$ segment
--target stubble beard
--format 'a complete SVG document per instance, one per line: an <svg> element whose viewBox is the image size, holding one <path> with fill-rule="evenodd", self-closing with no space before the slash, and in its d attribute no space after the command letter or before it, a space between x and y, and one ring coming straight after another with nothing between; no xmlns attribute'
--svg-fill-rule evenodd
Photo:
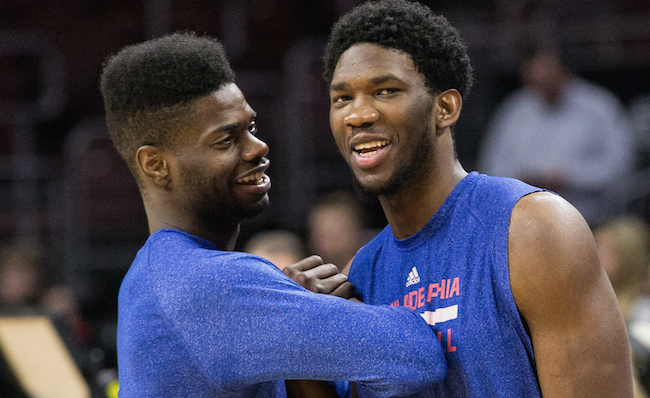
<svg viewBox="0 0 650 398"><path fill-rule="evenodd" d="M268 207L269 203L268 195L251 206L244 206L236 197L228 195L228 192L223 192L228 188L224 187L221 189L211 181L207 181L192 170L180 166L181 179L185 182L182 188L193 198L192 202L193 210L202 220L215 225L221 225L238 224L248 219L255 217Z"/></svg>
<svg viewBox="0 0 650 398"><path fill-rule="evenodd" d="M375 188L371 188L363 185L355 176L353 180L353 184L359 198L366 203L371 203L379 196L390 198L401 191L415 180L418 175L430 167L429 162L431 158L432 146L432 142L430 124L430 118L427 118L427 122L423 129L418 132L419 137L414 148L409 162L401 162L397 163L390 179L382 186Z"/></svg>

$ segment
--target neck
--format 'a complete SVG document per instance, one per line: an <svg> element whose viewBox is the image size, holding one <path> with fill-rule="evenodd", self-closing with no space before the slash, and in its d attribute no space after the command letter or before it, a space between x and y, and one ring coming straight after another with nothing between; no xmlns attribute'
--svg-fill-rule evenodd
<svg viewBox="0 0 650 398"><path fill-rule="evenodd" d="M229 251L233 250L240 231L240 222L234 221L221 220L218 224L210 221L203 217L192 214L188 215L178 211L174 211L170 209L153 206L149 203L145 202L145 206L149 227L150 234L162 229L172 228L180 230L202 238L213 243L222 250Z"/></svg>
<svg viewBox="0 0 650 398"><path fill-rule="evenodd" d="M399 239L404 239L418 232L430 220L447 198L454 188L467 174L456 158L442 169L436 167L423 179L418 179L416 183L411 183L404 189L390 197L380 196L379 200L395 237Z"/></svg>
<svg viewBox="0 0 650 398"><path fill-rule="evenodd" d="M560 74L557 78L552 87L548 87L545 89L541 90L542 96L548 105L556 105L562 98L569 82L570 78L570 74Z"/></svg>

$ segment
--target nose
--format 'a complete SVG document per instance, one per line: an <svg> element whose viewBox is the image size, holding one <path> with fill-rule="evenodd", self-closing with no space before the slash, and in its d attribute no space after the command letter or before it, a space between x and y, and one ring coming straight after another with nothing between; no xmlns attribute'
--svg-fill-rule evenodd
<svg viewBox="0 0 650 398"><path fill-rule="evenodd" d="M259 162L263 158L269 154L269 148L267 144L251 133L247 134L248 138L248 142L243 154L244 160L251 162Z"/></svg>
<svg viewBox="0 0 650 398"><path fill-rule="evenodd" d="M371 105L370 100L360 97L355 100L351 105L352 105L350 113L344 118L344 122L347 126L354 127L367 127L377 122L379 118L379 112Z"/></svg>

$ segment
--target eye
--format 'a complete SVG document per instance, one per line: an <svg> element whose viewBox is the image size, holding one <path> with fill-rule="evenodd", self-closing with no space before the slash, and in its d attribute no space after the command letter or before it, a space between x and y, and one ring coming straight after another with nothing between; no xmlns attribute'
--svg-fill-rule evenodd
<svg viewBox="0 0 650 398"><path fill-rule="evenodd" d="M335 105L342 105L351 100L351 97L347 96L339 96L332 99L332 103Z"/></svg>
<svg viewBox="0 0 650 398"><path fill-rule="evenodd" d="M256 134L258 130L257 125L255 120L252 120L249 125L248 128L248 132L253 135L257 135Z"/></svg>
<svg viewBox="0 0 650 398"><path fill-rule="evenodd" d="M215 145L220 146L227 146L233 143L233 137L229 135L216 142L215 141Z"/></svg>
<svg viewBox="0 0 650 398"><path fill-rule="evenodd" d="M399 91L398 89L386 88L384 89L382 89L376 94L381 95L390 95L395 93Z"/></svg>

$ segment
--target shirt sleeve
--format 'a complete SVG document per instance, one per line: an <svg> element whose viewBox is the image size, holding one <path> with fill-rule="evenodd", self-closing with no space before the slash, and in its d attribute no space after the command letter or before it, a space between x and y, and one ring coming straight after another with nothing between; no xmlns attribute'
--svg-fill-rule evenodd
<svg viewBox="0 0 650 398"><path fill-rule="evenodd" d="M419 315L405 308L366 305L327 295L311 293L287 278L279 269L257 257L248 255L230 255L229 261L206 270L183 275L183 283L173 283L161 290L161 305L167 316L199 363L218 385L234 389L268 380L297 379L356 381L362 389L370 389L373 396L384 397L411 394L442 381L446 372L446 362L441 346L432 330Z"/></svg>

